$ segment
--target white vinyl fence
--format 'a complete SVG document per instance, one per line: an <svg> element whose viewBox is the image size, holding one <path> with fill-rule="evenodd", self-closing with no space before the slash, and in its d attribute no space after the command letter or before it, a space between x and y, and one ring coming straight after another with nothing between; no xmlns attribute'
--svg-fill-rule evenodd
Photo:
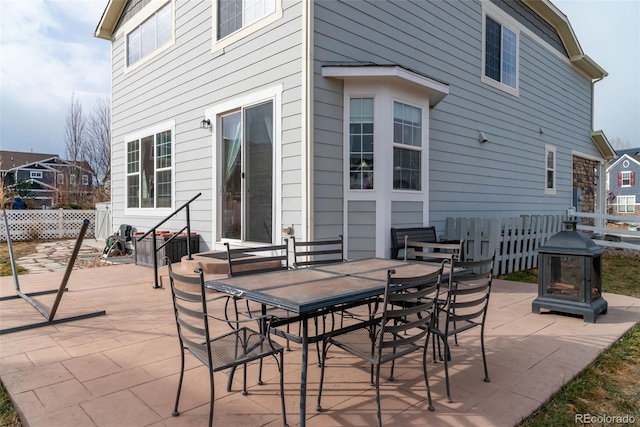
<svg viewBox="0 0 640 427"><path fill-rule="evenodd" d="M507 274L513 272L537 267L538 262L537 249L542 245L552 236L561 231L566 217L561 215L554 216L548 215L544 216L523 216L516 218L446 218L446 230L443 239L452 240L465 239L465 260L476 260L492 256L494 251L497 251L497 257L496 274Z"/></svg>
<svg viewBox="0 0 640 427"><path fill-rule="evenodd" d="M96 203L95 230L95 239L101 241L105 241L113 234L112 229L112 218L110 206L110 202L106 202L102 203Z"/></svg>
<svg viewBox="0 0 640 427"><path fill-rule="evenodd" d="M17 241L63 239L70 239L77 238L83 224L84 219L88 219L90 223L86 233L85 238L95 236L95 228L96 210L6 210L12 241ZM4 242L7 241L7 233L4 218L0 219L0 241Z"/></svg>
<svg viewBox="0 0 640 427"><path fill-rule="evenodd" d="M595 243L601 246L626 249L640 250L640 217L623 216L580 212L569 210L567 215L576 219L578 223L577 228L594 235L593 239ZM581 218L586 218L593 219L593 226L589 225L581 225Z"/></svg>

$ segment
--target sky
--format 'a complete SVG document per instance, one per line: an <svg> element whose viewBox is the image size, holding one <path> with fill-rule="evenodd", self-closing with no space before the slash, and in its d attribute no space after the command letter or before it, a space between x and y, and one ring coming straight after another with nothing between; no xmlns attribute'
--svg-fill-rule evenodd
<svg viewBox="0 0 640 427"><path fill-rule="evenodd" d="M72 94L81 102L84 114L88 114L94 106L96 96L110 96L110 43L102 39L96 39L93 34L108 0L0 0L0 150L27 151L55 154L65 157L65 121ZM609 76L595 85L595 107L594 130L603 130L611 143L623 142L621 148L640 147L640 0L557 0L553 2L568 18L584 52L608 72Z"/></svg>

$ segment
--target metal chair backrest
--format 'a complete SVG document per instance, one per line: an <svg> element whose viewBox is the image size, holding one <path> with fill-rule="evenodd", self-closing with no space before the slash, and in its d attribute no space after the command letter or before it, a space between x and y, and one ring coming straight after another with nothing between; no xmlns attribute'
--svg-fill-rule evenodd
<svg viewBox="0 0 640 427"><path fill-rule="evenodd" d="M379 334L377 347L380 357L380 363L384 363L385 359L392 360L415 350L415 345L429 332L437 302L442 275L444 260L437 271L427 275L415 277L394 277L394 270L389 270L387 284L385 289L383 309L381 324L382 328Z"/></svg>
<svg viewBox="0 0 640 427"><path fill-rule="evenodd" d="M212 368L211 345L207 308L207 304L205 295L204 276L202 269L196 269L197 276L187 276L174 272L169 260L168 265L174 311L179 339L182 348L186 349L208 367ZM193 287L194 292L184 291L185 287Z"/></svg>
<svg viewBox="0 0 640 427"><path fill-rule="evenodd" d="M343 244L343 236L340 234L338 239L333 239L310 241L297 241L293 235L291 238L293 243L294 259L294 268L307 267L317 265L337 263L344 261Z"/></svg>
<svg viewBox="0 0 640 427"><path fill-rule="evenodd" d="M278 245L231 249L229 243L225 243L227 250L227 254L229 269L229 276L237 276L289 269L288 244L287 239L284 239L284 244Z"/></svg>
<svg viewBox="0 0 640 427"><path fill-rule="evenodd" d="M405 236L404 251L404 260L419 260L440 262L442 260L458 261L462 260L464 253L464 240L432 243L430 242L411 241L408 236Z"/></svg>
<svg viewBox="0 0 640 427"><path fill-rule="evenodd" d="M449 278L449 287L446 304L444 308L447 316L445 330L445 334L456 334L480 325L484 324L486 316L493 276L495 253L494 257L478 261L460 262L452 262L452 273ZM454 329L450 329L452 324Z"/></svg>

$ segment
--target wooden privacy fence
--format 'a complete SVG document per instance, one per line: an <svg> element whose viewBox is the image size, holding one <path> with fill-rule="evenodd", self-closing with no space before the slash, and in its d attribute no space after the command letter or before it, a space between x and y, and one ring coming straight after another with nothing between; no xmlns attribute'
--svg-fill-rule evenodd
<svg viewBox="0 0 640 427"><path fill-rule="evenodd" d="M12 241L19 241L63 239L69 239L76 238L82 226L85 219L89 220L89 225L86 233L86 237L94 237L96 212L95 210L6 210ZM6 227L4 223L0 223L0 241L7 242Z"/></svg>
<svg viewBox="0 0 640 427"><path fill-rule="evenodd" d="M563 223L566 219L565 215L523 216L516 218L447 218L444 239L451 240L465 239L465 260L477 260L491 256L497 249L496 274L507 274L513 272L537 267L537 248L542 245L552 236L562 230Z"/></svg>

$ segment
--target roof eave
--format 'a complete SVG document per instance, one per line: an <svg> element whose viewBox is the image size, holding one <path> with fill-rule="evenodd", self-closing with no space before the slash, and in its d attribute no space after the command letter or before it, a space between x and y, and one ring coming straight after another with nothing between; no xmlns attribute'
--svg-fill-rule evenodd
<svg viewBox="0 0 640 427"><path fill-rule="evenodd" d="M94 33L94 37L107 40L111 40L116 26L124 8L127 0L109 0L107 5L98 24Z"/></svg>
<svg viewBox="0 0 640 427"><path fill-rule="evenodd" d="M588 56L584 54L575 34L567 17L554 5L548 0L522 0L525 4L543 18L557 30L565 48L573 65L592 79L601 79L607 76L607 72Z"/></svg>
<svg viewBox="0 0 640 427"><path fill-rule="evenodd" d="M596 131L591 131L591 138L593 142L596 146L606 161L612 160L617 158L617 154L612 146L609 142L606 136L602 130Z"/></svg>

